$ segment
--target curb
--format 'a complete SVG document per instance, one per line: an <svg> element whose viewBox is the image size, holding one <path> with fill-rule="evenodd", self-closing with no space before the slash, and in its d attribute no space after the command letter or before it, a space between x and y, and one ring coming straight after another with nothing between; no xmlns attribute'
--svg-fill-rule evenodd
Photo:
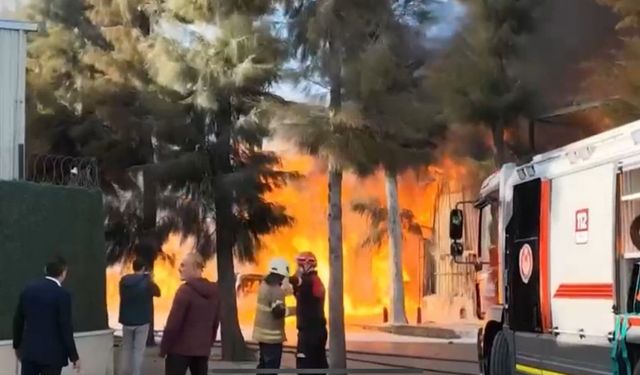
<svg viewBox="0 0 640 375"><path fill-rule="evenodd" d="M467 327L460 328L456 327L447 327L431 325L423 325L419 326L413 325L362 325L359 327L366 330L383 332L403 336L418 337L422 337L438 339L450 340L466 338L476 338L479 326L471 325Z"/></svg>

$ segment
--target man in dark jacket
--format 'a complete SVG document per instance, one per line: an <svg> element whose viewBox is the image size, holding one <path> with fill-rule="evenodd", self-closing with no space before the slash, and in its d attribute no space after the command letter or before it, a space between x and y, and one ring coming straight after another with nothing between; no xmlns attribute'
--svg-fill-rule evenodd
<svg viewBox="0 0 640 375"><path fill-rule="evenodd" d="M71 294L60 286L67 276L67 265L63 258L56 258L45 265L46 278L35 282L29 285L22 291L14 317L13 334L13 344L17 357L22 363L22 375L60 375L63 367L72 362L76 371L80 371L80 363L74 340L71 311Z"/></svg>
<svg viewBox="0 0 640 375"><path fill-rule="evenodd" d="M298 341L296 358L297 368L302 369L324 369L329 367L326 355L326 346L328 335L326 327L327 323L324 310L325 296L325 288L316 270L317 262L315 255L310 252L301 252L296 259L298 269L296 275L290 281L293 287L296 300L296 314L298 334Z"/></svg>
<svg viewBox="0 0 640 375"><path fill-rule="evenodd" d="M140 259L135 259L133 263L133 274L126 275L120 281L119 287L120 297L120 312L119 321L123 326L123 336L120 366L120 375L140 375L151 320L153 297L160 297L160 290L147 270L145 262Z"/></svg>
<svg viewBox="0 0 640 375"><path fill-rule="evenodd" d="M209 281L202 277L204 262L201 256L196 253L191 253L180 263L180 276L184 282L177 290L170 313L165 326L161 344L161 357L166 357L165 364L165 375L185 375L189 368L191 375L206 375L208 371L208 361L212 347L217 335L220 307L217 284Z"/></svg>

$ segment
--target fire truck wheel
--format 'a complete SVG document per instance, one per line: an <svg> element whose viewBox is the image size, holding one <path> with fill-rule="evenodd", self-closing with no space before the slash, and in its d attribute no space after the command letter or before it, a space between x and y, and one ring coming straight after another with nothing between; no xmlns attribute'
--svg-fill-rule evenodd
<svg viewBox="0 0 640 375"><path fill-rule="evenodd" d="M513 373L513 369L509 346L505 335L502 331L497 333L492 344L488 375L510 375Z"/></svg>

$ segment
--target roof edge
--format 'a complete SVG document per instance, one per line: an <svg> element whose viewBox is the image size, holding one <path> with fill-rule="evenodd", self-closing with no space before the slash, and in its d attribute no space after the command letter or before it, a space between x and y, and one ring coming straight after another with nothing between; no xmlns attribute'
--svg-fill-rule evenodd
<svg viewBox="0 0 640 375"><path fill-rule="evenodd" d="M37 23L22 21L4 19L0 19L0 29L4 29L20 31L29 31L34 32L38 30L38 25Z"/></svg>

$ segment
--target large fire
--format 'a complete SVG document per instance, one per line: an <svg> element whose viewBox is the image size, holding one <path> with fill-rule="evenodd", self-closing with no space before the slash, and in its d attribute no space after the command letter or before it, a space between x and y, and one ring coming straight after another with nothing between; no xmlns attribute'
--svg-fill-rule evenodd
<svg viewBox="0 0 640 375"><path fill-rule="evenodd" d="M296 219L293 225L263 238L263 246L258 255L256 264L237 264L237 273L264 273L267 264L272 257L284 257L292 262L299 251L312 250L318 257L318 271L323 281L328 285L329 275L327 218L328 189L325 165L312 157L283 153L283 169L301 173L304 177L270 194L267 199L285 205L289 214ZM362 248L361 243L371 229L367 219L351 210L351 202L375 199L385 206L385 194L383 174L379 173L366 179L360 179L350 174L345 174L343 182L343 233L345 297L344 302L347 323L381 322L384 307L389 306L389 255L387 241L378 249ZM407 317L414 322L421 295L423 278L424 254L423 240L431 235L437 196L442 178L457 179L465 170L447 159L437 168L426 168L421 172L407 172L398 178L400 208L411 210L422 229L422 236L406 232L403 236L403 259ZM163 253L171 256L158 259L154 266L154 276L162 291L162 297L155 301L156 325L161 328L166 320L175 291L180 284L177 267L180 257L194 248L191 241L182 242L179 235L174 235L162 246ZM121 275L129 270L127 266L110 268L107 272L107 293L110 324L117 328L118 294L118 282ZM256 296L250 294L238 298L241 324L252 324ZM207 265L207 276L215 280L216 276L214 261ZM170 258L178 259L173 263Z"/></svg>

